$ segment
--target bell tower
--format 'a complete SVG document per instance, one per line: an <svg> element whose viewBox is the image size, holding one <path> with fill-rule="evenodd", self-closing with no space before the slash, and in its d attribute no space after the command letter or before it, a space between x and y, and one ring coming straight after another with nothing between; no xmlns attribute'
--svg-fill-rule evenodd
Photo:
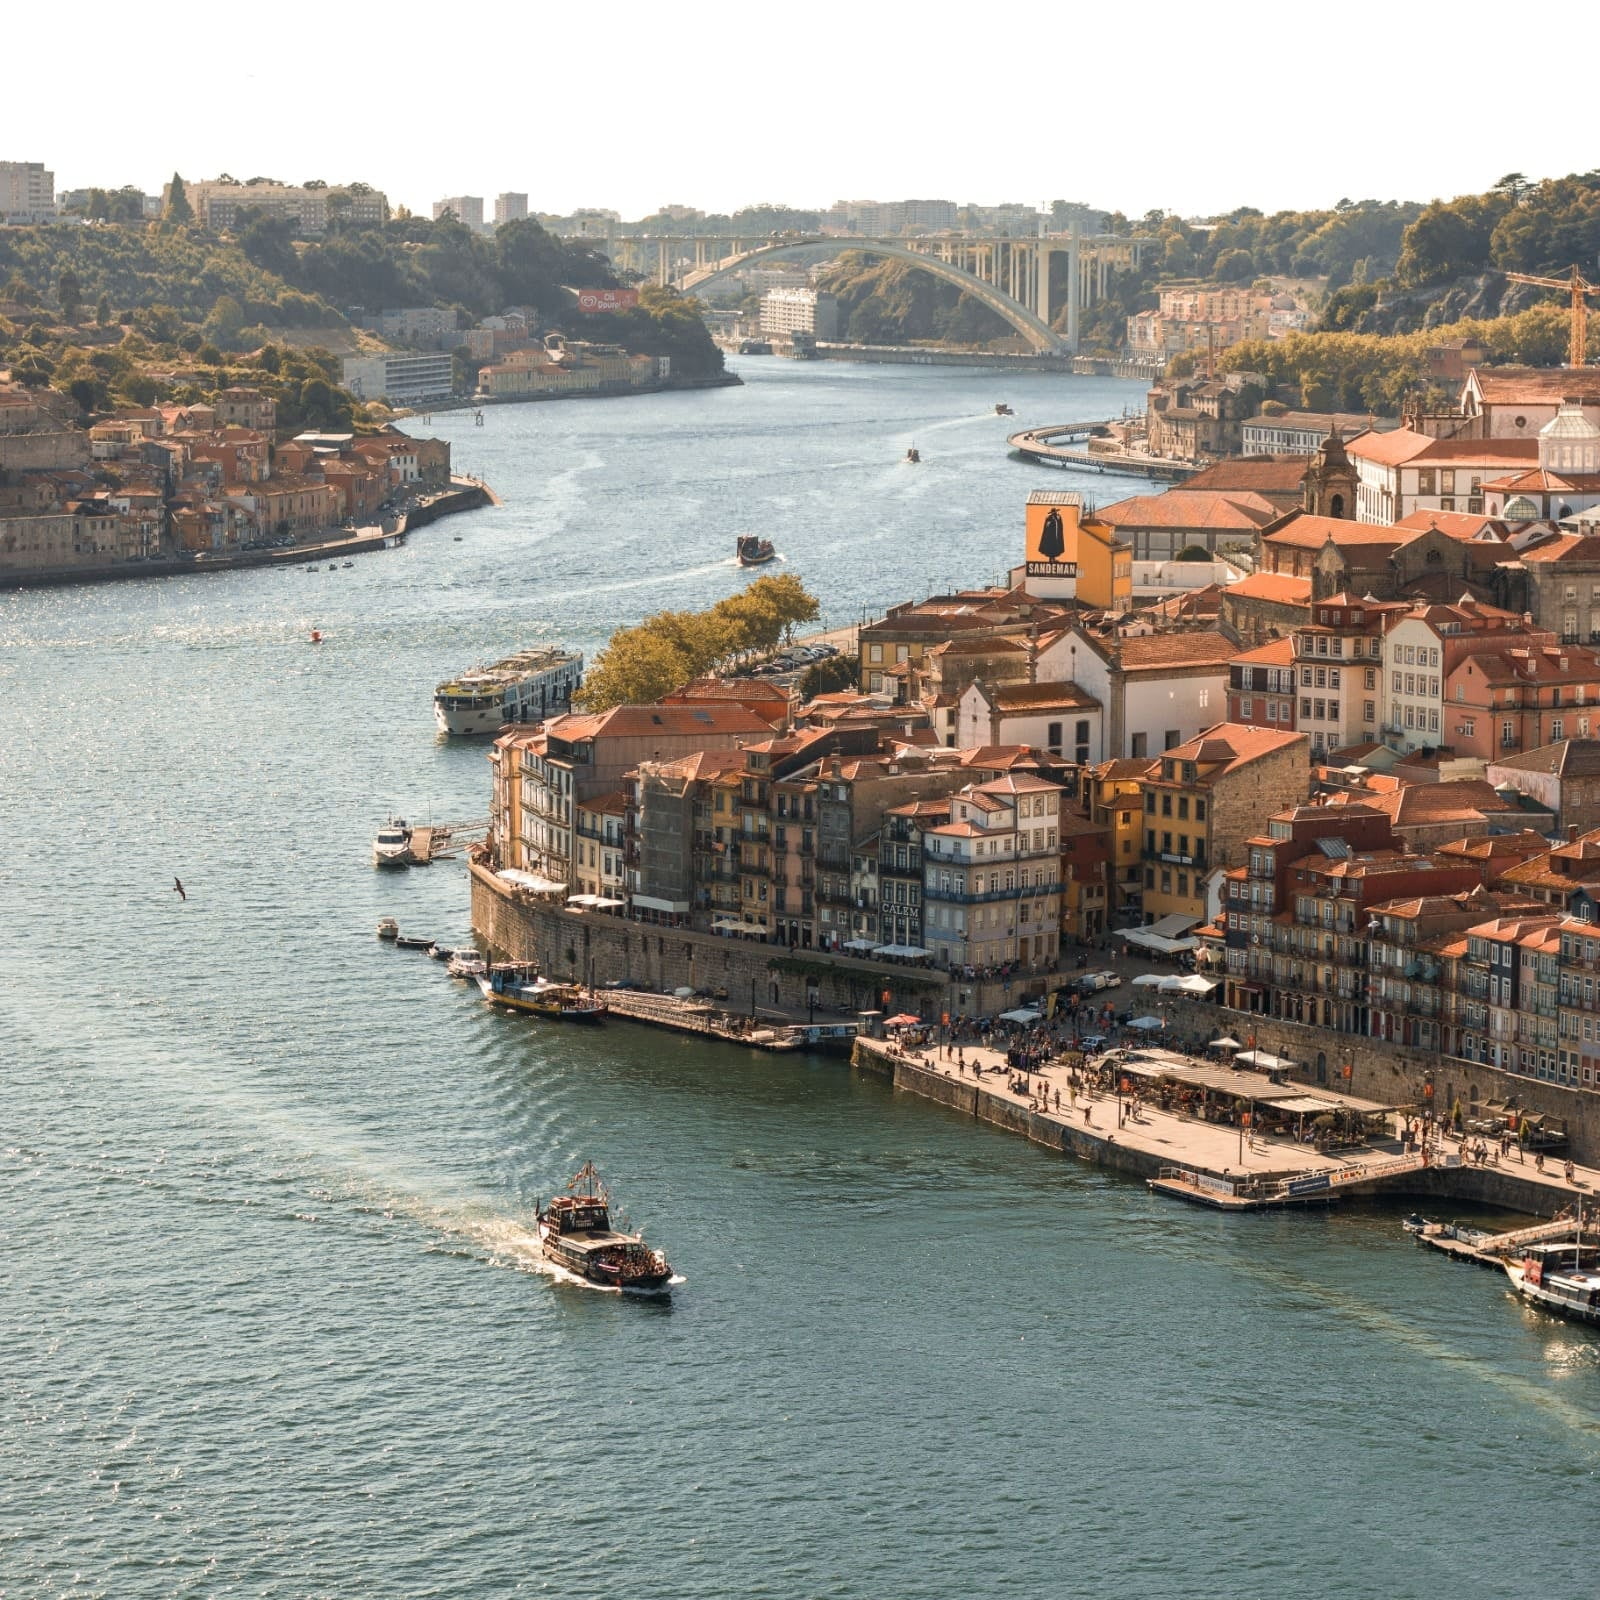
<svg viewBox="0 0 1600 1600"><path fill-rule="evenodd" d="M1302 480L1304 510L1309 514L1342 520L1356 520L1357 473L1345 450L1339 430L1335 427L1313 456Z"/></svg>

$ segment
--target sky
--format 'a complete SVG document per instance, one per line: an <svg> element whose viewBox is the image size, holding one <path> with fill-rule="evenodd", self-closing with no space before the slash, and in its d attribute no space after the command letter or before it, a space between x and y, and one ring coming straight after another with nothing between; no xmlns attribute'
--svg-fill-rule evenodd
<svg viewBox="0 0 1600 1600"><path fill-rule="evenodd" d="M398 0L378 10L296 18L251 6L213 9L153 26L103 0L72 10L71 33L114 56L114 74L75 56L73 73L91 86L75 100L47 64L60 59L64 13L28 2L6 18L7 55L37 69L6 74L0 160L40 160L55 171L57 189L130 184L155 193L170 175L368 182L419 213L444 195L528 192L533 210L564 215L581 206L609 207L632 219L672 202L718 213L761 201L821 209L840 199L942 198L961 203L1076 201L1137 216L1155 207L1198 218L1248 204L1263 210L1329 207L1341 198L1428 199L1481 191L1512 170L1538 178L1595 165L1556 115L1478 115L1495 58L1468 14L1410 0L1336 7L1058 4L1032 7L815 3L518 5L470 0L445 8Z"/></svg>

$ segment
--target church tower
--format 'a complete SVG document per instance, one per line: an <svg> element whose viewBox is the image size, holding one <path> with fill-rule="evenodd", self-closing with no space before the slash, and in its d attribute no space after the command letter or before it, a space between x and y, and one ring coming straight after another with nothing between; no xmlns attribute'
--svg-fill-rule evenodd
<svg viewBox="0 0 1600 1600"><path fill-rule="evenodd" d="M1312 458L1302 481L1304 510L1309 514L1342 520L1354 520L1356 516L1357 473L1345 450L1340 432L1335 427Z"/></svg>

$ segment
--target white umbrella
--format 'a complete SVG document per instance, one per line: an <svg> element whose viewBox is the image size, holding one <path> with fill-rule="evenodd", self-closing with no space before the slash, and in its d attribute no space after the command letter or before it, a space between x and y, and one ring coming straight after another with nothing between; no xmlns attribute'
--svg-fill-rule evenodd
<svg viewBox="0 0 1600 1600"><path fill-rule="evenodd" d="M1224 1036L1208 1043L1207 1049L1220 1049L1237 1050L1242 1048L1241 1042L1228 1036Z"/></svg>
<svg viewBox="0 0 1600 1600"><path fill-rule="evenodd" d="M1153 973L1146 973L1135 977L1132 981L1132 987L1157 987L1162 986L1169 981L1164 975Z"/></svg>
<svg viewBox="0 0 1600 1600"><path fill-rule="evenodd" d="M1130 1020L1127 1026L1143 1031L1158 1029L1164 1026L1162 1019L1154 1016L1144 1016Z"/></svg>
<svg viewBox="0 0 1600 1600"><path fill-rule="evenodd" d="M1207 995L1217 986L1216 982L1194 974L1180 977L1170 977L1162 980L1160 986L1161 992L1200 995Z"/></svg>

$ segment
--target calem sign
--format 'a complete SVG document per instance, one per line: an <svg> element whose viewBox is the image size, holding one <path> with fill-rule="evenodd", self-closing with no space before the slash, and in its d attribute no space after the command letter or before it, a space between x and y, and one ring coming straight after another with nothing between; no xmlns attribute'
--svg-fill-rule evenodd
<svg viewBox="0 0 1600 1600"><path fill-rule="evenodd" d="M636 307L639 301L639 291L634 288L616 289L582 289L577 291L577 308L581 313L592 314L630 310Z"/></svg>

